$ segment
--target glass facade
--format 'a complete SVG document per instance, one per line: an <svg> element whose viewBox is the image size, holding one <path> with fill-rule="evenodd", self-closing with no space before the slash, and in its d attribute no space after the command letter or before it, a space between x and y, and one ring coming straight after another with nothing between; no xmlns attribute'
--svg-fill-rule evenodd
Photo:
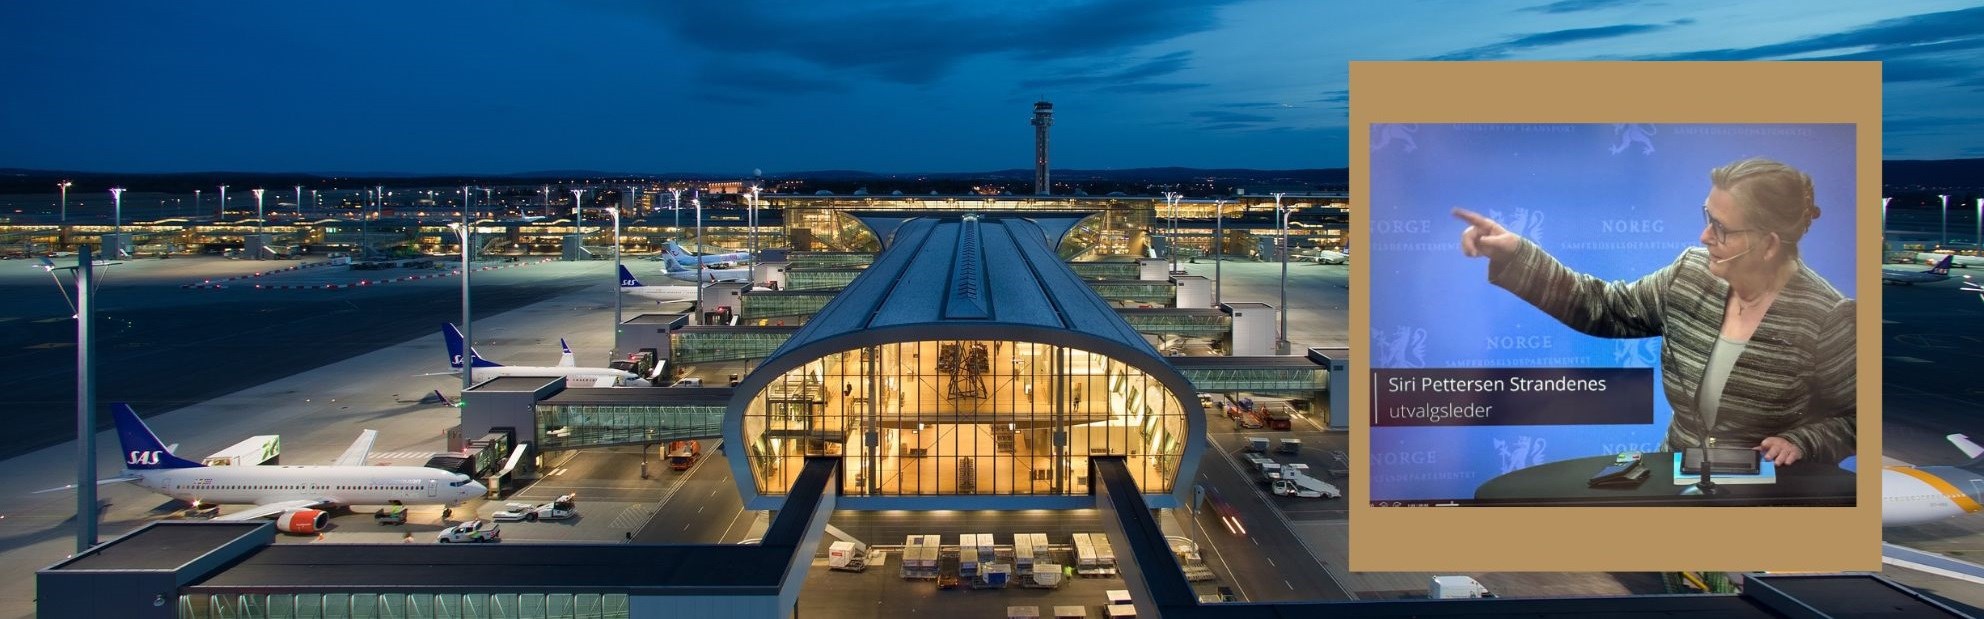
<svg viewBox="0 0 1984 619"><path fill-rule="evenodd" d="M844 457L843 496L1017 495L1088 495L1089 454L1127 455L1130 468L1146 494L1171 493L1178 458L1184 452L1188 423L1176 393L1140 369L1098 353L1041 343L994 340L941 340L890 343L827 355L779 375L745 404L742 427L748 465L760 495L779 495L791 486L806 456Z"/></svg>
<svg viewBox="0 0 1984 619"><path fill-rule="evenodd" d="M183 619L589 619L625 618L630 616L627 594L571 593L307 593L203 594L193 593L179 596L179 616Z"/></svg>
<svg viewBox="0 0 1984 619"><path fill-rule="evenodd" d="M788 340L795 329L767 329L759 327L730 328L720 327L686 327L671 334L671 345L675 364L689 364L730 360L759 359L764 358Z"/></svg>
<svg viewBox="0 0 1984 619"><path fill-rule="evenodd" d="M697 405L617 404L611 405L539 403L536 407L539 449L548 451L614 445L638 444L681 439L719 436L726 407L721 404Z"/></svg>

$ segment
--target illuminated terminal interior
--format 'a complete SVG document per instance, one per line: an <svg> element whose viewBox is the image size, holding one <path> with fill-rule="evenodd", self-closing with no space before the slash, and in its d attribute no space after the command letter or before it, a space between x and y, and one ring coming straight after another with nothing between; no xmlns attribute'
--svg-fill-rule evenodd
<svg viewBox="0 0 1984 619"><path fill-rule="evenodd" d="M1091 500L1090 456L1119 455L1149 502L1162 507L1176 506L1180 474L1189 474L1204 446L1204 413L1192 384L1062 260L1055 249L1086 216L948 214L932 217L869 213L863 220L886 245L868 268L771 353L737 386L724 422L725 443L744 447L730 462L747 505L775 507L808 456L839 457L843 463L839 487L843 509L957 509L996 505L1012 508L1081 506Z"/></svg>
<svg viewBox="0 0 1984 619"><path fill-rule="evenodd" d="M1139 368L1090 351L1034 342L998 340L927 340L883 344L830 354L782 373L752 397L744 413L743 425L758 492L777 495L789 486L805 456L841 456L847 463L842 496L991 494L1004 495L1088 495L1088 454L1123 455L1146 494L1170 493L1172 471L1182 454L1186 423L1175 393Z"/></svg>

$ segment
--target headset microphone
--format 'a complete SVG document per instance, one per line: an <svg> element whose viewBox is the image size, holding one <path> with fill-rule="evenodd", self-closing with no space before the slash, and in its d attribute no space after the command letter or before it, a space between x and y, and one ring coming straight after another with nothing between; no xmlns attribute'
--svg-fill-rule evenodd
<svg viewBox="0 0 1984 619"><path fill-rule="evenodd" d="M1751 248L1746 250L1735 255L1725 258L1713 260L1711 262L1712 264L1717 265L1723 264L1741 257L1751 252Z"/></svg>

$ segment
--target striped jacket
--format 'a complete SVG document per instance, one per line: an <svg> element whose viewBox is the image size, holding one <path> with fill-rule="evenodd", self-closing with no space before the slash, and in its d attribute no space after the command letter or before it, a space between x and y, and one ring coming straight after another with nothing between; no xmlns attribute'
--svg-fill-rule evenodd
<svg viewBox="0 0 1984 619"><path fill-rule="evenodd" d="M1537 245L1525 239L1515 254L1490 263L1490 280L1575 330L1601 338L1664 337L1661 364L1664 390L1673 413L1663 450L1700 446L1705 433L1723 447L1752 447L1774 434L1792 442L1813 462L1836 463L1854 454L1856 437L1855 304L1802 263L1774 301L1732 369L1723 393L1715 427L1705 431L1696 396L1723 320L1730 286L1710 272L1705 248L1687 248L1672 264L1632 282L1608 282L1569 270Z"/></svg>

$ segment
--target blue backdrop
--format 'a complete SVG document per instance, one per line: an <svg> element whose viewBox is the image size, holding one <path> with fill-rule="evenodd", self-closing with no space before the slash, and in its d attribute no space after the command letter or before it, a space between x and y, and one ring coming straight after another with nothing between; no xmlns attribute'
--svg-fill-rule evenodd
<svg viewBox="0 0 1984 619"><path fill-rule="evenodd" d="M1787 163L1811 175L1821 215L1799 246L1805 263L1849 297L1854 296L1853 262L1854 126L1841 124L1763 125L1610 124L1372 125L1368 214L1370 246L1360 252L1371 268L1371 362L1373 368L1546 367L1658 367L1660 338L1613 340L1579 334L1487 281L1487 259L1462 256L1458 241L1465 224L1449 214L1455 206L1482 213L1536 243L1573 270L1612 280L1635 280L1672 262L1686 248L1698 245L1711 168L1757 155ZM1631 450L1656 451L1672 414L1657 387L1651 425L1624 425L1372 428L1372 501L1416 501L1472 498L1476 486L1511 470L1548 462Z"/></svg>

